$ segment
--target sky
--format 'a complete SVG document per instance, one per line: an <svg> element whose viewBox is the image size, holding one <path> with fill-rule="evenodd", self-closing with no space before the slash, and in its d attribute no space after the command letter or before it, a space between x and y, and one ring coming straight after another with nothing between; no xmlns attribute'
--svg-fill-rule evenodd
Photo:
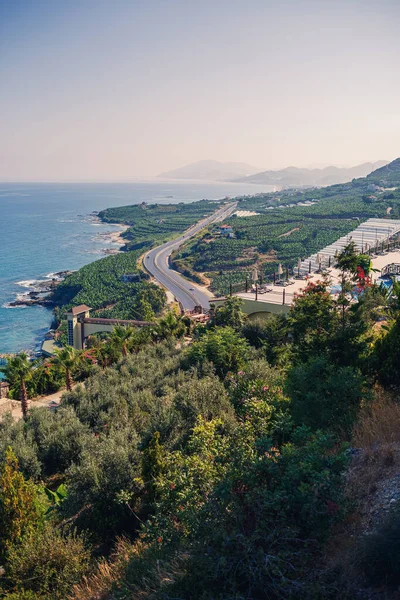
<svg viewBox="0 0 400 600"><path fill-rule="evenodd" d="M400 156L400 2L394 0L167 0L0 0L0 181L39 181L126 180L150 176L200 160L242 161L263 169L327 164L354 165L367 161L390 160Z"/></svg>

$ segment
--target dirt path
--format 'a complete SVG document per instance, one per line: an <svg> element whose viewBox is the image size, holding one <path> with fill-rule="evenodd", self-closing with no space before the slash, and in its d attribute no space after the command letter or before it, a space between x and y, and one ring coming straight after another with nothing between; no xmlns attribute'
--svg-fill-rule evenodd
<svg viewBox="0 0 400 600"><path fill-rule="evenodd" d="M300 231L298 230L301 228L297 227L295 228L294 228L289 231L282 234L277 237L280 238L286 237L290 235L296 231Z"/></svg>
<svg viewBox="0 0 400 600"><path fill-rule="evenodd" d="M60 405L61 398L67 389L63 388L55 393L47 396L41 396L30 399L29 404L29 408L47 408L53 410ZM16 406L12 410L12 416L16 421L22 418L21 406L19 401L15 401Z"/></svg>

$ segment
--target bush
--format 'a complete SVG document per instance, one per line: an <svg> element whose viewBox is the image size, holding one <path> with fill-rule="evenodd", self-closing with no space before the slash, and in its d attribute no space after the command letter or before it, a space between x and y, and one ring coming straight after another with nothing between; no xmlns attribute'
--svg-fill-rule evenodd
<svg viewBox="0 0 400 600"><path fill-rule="evenodd" d="M233 425L235 422L235 415L227 393L223 385L216 376L210 376L199 379L194 379L181 386L176 395L174 402L176 409L181 415L186 432L195 426L198 415L202 416L206 420L211 420L216 418L220 418L226 423Z"/></svg>
<svg viewBox="0 0 400 600"><path fill-rule="evenodd" d="M56 412L50 412L48 409L42 408L31 409L25 428L29 429L33 436L37 447L37 455L47 473L53 473L65 471L71 464L78 461L83 447L88 436L88 428L80 422L73 409L68 407L58 409Z"/></svg>
<svg viewBox="0 0 400 600"><path fill-rule="evenodd" d="M242 334L253 347L258 348L263 348L264 353L267 360L270 364L274 365L280 361L287 347L285 343L286 337L284 318L271 314L265 319L257 319L246 322L242 329Z"/></svg>
<svg viewBox="0 0 400 600"><path fill-rule="evenodd" d="M70 591L71 586L79 581L89 567L90 553L84 538L74 533L64 536L59 531L47 526L42 530L37 530L34 534L26 536L21 543L12 547L9 552L6 573L8 580L19 590L41 594L46 598L64 599Z"/></svg>
<svg viewBox="0 0 400 600"><path fill-rule="evenodd" d="M19 469L18 460L10 447L6 451L4 463L0 466L0 556L7 556L11 546L20 542L24 536L29 535L36 530L42 521L43 513L40 501L39 490L31 481L26 481Z"/></svg>
<svg viewBox="0 0 400 600"><path fill-rule="evenodd" d="M215 322L217 325L228 326L238 331L241 329L246 321L247 317L242 310L243 303L244 303L242 299L236 296L228 296L223 305L215 309Z"/></svg>
<svg viewBox="0 0 400 600"><path fill-rule="evenodd" d="M10 413L6 414L0 422L0 458L5 456L6 449L11 446L18 460L21 471L25 477L36 479L40 477L42 468L39 460L37 456L37 445L34 439L33 432L26 428L23 419L15 423Z"/></svg>
<svg viewBox="0 0 400 600"><path fill-rule="evenodd" d="M230 327L221 327L209 331L190 347L187 355L190 364L201 365L204 361L208 361L212 362L218 375L223 377L230 371L236 372L245 362L249 352L249 347L246 340L239 335Z"/></svg>
<svg viewBox="0 0 400 600"><path fill-rule="evenodd" d="M379 379L384 386L400 386L400 315L392 325L388 331L378 338L375 344L373 356L375 363L375 368Z"/></svg>
<svg viewBox="0 0 400 600"><path fill-rule="evenodd" d="M85 449L82 453L79 464L73 464L67 472L67 484L69 495L63 506L69 515L74 515L79 511L83 511L76 523L94 532L102 539L108 540L110 536L134 530L139 524L127 506L134 506L137 495L140 491L140 484L138 480L140 473L140 456L138 448L139 440L134 432L126 428L119 430L115 429L97 436ZM129 498L130 502L121 501L121 494Z"/></svg>
<svg viewBox="0 0 400 600"><path fill-rule="evenodd" d="M20 590L22 591L14 592L7 594L4 598L4 600L44 600L46 599L42 596L32 591L28 590Z"/></svg>
<svg viewBox="0 0 400 600"><path fill-rule="evenodd" d="M349 434L353 425L363 394L363 381L360 375L351 367L340 367L336 366L324 357L312 359L305 363L293 368L288 372L286 386L287 392L292 401L292 413L295 422L300 425L304 424L314 429L326 429L340 433Z"/></svg>

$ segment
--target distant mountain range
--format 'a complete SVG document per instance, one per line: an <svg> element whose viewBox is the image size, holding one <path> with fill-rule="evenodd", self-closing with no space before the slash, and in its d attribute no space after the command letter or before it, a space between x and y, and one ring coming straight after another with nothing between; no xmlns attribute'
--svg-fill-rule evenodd
<svg viewBox="0 0 400 600"><path fill-rule="evenodd" d="M236 162L228 162L224 163L212 160L205 160L193 163L177 169L160 174L159 177L174 179L196 179L214 181L232 181L239 178L252 175L260 171L260 169L244 163Z"/></svg>
<svg viewBox="0 0 400 600"><path fill-rule="evenodd" d="M332 166L321 169L309 169L293 167L288 167L277 171L271 170L258 173L242 178L239 178L235 181L259 184L270 185L275 185L284 188L289 187L312 186L325 186L348 182L356 178L365 177L375 170L387 165L387 161L379 161L374 163L364 163L360 165L348 168L344 168Z"/></svg>
<svg viewBox="0 0 400 600"><path fill-rule="evenodd" d="M332 166L310 169L291 166L280 170L269 170L261 172L256 168L244 163L237 163L233 162L223 163L211 160L201 161L170 171L161 174L160 177L175 179L194 179L220 181L231 181L243 183L251 183L279 187L280 189L292 187L311 186L325 186L348 182L355 178L364 177L374 171L387 165L389 161L381 161L364 163L360 165L348 168Z"/></svg>

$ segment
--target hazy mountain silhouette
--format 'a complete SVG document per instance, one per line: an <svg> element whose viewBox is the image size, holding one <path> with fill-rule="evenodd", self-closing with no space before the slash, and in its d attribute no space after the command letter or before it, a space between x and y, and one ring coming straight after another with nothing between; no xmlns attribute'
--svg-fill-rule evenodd
<svg viewBox="0 0 400 600"><path fill-rule="evenodd" d="M241 177L257 173L260 169L244 163L236 162L228 162L224 163L212 160L203 160L160 174L159 177L174 179L197 179L215 181L231 181Z"/></svg>
<svg viewBox="0 0 400 600"><path fill-rule="evenodd" d="M282 187L313 186L324 186L347 182L353 179L366 176L377 169L386 165L389 161L378 161L374 163L364 163L360 165L348 168L344 168L332 166L321 169L309 169L293 167L289 167L279 170L270 170L239 178L235 181L269 185L276 185Z"/></svg>

